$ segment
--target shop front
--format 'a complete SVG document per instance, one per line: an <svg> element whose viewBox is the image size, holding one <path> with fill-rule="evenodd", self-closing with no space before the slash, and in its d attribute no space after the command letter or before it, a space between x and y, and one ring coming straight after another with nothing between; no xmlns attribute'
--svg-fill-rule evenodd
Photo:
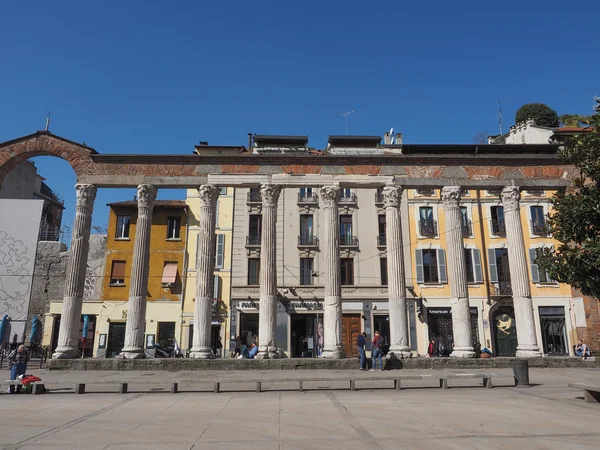
<svg viewBox="0 0 600 450"><path fill-rule="evenodd" d="M429 340L434 339L436 343L436 356L450 356L454 345L453 336L452 315L450 307L430 307L426 308L427 316L427 323L429 331ZM470 307L471 331L471 340L473 344L480 342L479 337L478 310L476 307Z"/></svg>

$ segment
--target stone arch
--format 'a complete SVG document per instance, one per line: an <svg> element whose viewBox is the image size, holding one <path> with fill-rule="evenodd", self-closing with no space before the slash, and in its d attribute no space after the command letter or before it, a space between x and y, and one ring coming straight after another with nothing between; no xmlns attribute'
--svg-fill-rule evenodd
<svg viewBox="0 0 600 450"><path fill-rule="evenodd" d="M62 159L66 161L70 164L74 171L78 181L81 175L88 174L93 163L91 155L98 153L92 148L52 134L46 131L38 131L38 132L9 141L0 144L0 187L5 176L20 162L36 156L54 156Z"/></svg>

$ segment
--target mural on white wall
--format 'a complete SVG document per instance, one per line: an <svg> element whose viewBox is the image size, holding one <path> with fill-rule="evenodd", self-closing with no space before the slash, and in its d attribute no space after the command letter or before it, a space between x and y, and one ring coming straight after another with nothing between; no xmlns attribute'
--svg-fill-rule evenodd
<svg viewBox="0 0 600 450"><path fill-rule="evenodd" d="M29 305L41 214L42 214L43 200L28 200L0 199L0 247L0 317L9 316L12 321L19 321L26 320Z"/></svg>

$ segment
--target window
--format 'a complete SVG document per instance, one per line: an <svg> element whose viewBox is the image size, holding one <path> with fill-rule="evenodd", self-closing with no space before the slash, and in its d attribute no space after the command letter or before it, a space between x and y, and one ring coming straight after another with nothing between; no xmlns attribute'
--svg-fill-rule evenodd
<svg viewBox="0 0 600 450"><path fill-rule="evenodd" d="M491 214L491 221L492 233L496 235L502 234L506 233L505 232L504 211L503 206L492 206L490 210Z"/></svg>
<svg viewBox="0 0 600 450"><path fill-rule="evenodd" d="M216 234L216 240L215 263L215 269L222 269L224 265L225 240L225 234Z"/></svg>
<svg viewBox="0 0 600 450"><path fill-rule="evenodd" d="M353 263L353 258L341 258L341 285L353 285L354 283L353 274L354 276Z"/></svg>
<svg viewBox="0 0 600 450"><path fill-rule="evenodd" d="M351 199L352 197L352 192L350 188L344 188L340 189L340 197L343 199Z"/></svg>
<svg viewBox="0 0 600 450"><path fill-rule="evenodd" d="M247 203L261 203L262 201L262 197L261 193L260 188L250 188L249 192L248 193Z"/></svg>
<svg viewBox="0 0 600 450"><path fill-rule="evenodd" d="M530 206L531 222L531 230L532 234L537 235L543 235L547 234L547 229L545 215L543 206Z"/></svg>
<svg viewBox="0 0 600 450"><path fill-rule="evenodd" d="M539 268L535 261L536 261L538 255L541 250L540 248L530 248L529 251L530 260L531 276L531 281L534 283L555 283L556 281L552 279L548 273L543 269Z"/></svg>
<svg viewBox="0 0 600 450"><path fill-rule="evenodd" d="M352 216L350 215L340 215L340 236L347 236L351 237L352 235Z"/></svg>
<svg viewBox="0 0 600 450"><path fill-rule="evenodd" d="M420 196L433 197L435 194L435 190L431 188L426 188L422 189L416 189L416 194Z"/></svg>
<svg viewBox="0 0 600 450"><path fill-rule="evenodd" d="M445 250L439 249L417 249L416 252L417 283L447 283L446 261L445 254Z"/></svg>
<svg viewBox="0 0 600 450"><path fill-rule="evenodd" d="M490 271L490 282L498 285L495 288L495 295L512 295L512 290L510 278L510 271L508 257L508 249L502 248L495 249L488 249L488 259Z"/></svg>
<svg viewBox="0 0 600 450"><path fill-rule="evenodd" d="M176 240L180 239L181 217L168 217L167 226L167 240L171 239Z"/></svg>
<svg viewBox="0 0 600 450"><path fill-rule="evenodd" d="M386 216L384 215L378 215L378 231L377 242L378 246L385 246L387 245L386 238Z"/></svg>
<svg viewBox="0 0 600 450"><path fill-rule="evenodd" d="M220 202L217 198L217 201L215 207L215 227L218 228L219 228L219 208Z"/></svg>
<svg viewBox="0 0 600 450"><path fill-rule="evenodd" d="M117 216L117 226L115 236L116 239L129 239L130 225L131 220L130 216Z"/></svg>
<svg viewBox="0 0 600 450"><path fill-rule="evenodd" d="M467 207L463 206L459 209L461 209L461 220L462 232L463 236L469 236L471 235L470 222L468 218L468 211Z"/></svg>
<svg viewBox="0 0 600 450"><path fill-rule="evenodd" d="M380 264L381 284L383 286L387 286L388 284L387 260L387 258L380 258Z"/></svg>
<svg viewBox="0 0 600 450"><path fill-rule="evenodd" d="M313 215L300 215L300 243L303 245L313 245Z"/></svg>
<svg viewBox="0 0 600 450"><path fill-rule="evenodd" d="M482 271L481 264L481 257L479 249L464 249L465 255L465 263L466 267L467 279L468 283L479 283L483 281Z"/></svg>
<svg viewBox="0 0 600 450"><path fill-rule="evenodd" d="M260 258L248 258L248 285L259 285L260 281Z"/></svg>
<svg viewBox="0 0 600 450"><path fill-rule="evenodd" d="M419 232L421 236L427 236L432 237L437 235L437 229L436 222L434 219L433 207L419 207Z"/></svg>
<svg viewBox="0 0 600 450"><path fill-rule="evenodd" d="M110 285L124 285L125 277L125 267L126 261L113 261L112 263L110 281Z"/></svg>
<svg viewBox="0 0 600 450"><path fill-rule="evenodd" d="M254 237L258 237L260 242L261 231L262 221L262 216L260 215L250 215L249 218L249 236Z"/></svg>
<svg viewBox="0 0 600 450"><path fill-rule="evenodd" d="M175 285L177 281L178 271L178 267L177 262L164 262L163 273L161 283L164 286L171 286Z"/></svg>
<svg viewBox="0 0 600 450"><path fill-rule="evenodd" d="M213 299L219 300L220 296L220 276L215 274L213 280Z"/></svg>
<svg viewBox="0 0 600 450"><path fill-rule="evenodd" d="M310 187L303 187L305 188L300 188L298 194L298 202L301 203L316 203L317 201L317 197L314 189Z"/></svg>
<svg viewBox="0 0 600 450"><path fill-rule="evenodd" d="M164 348L168 348L173 347L175 335L175 322L158 322L158 333L157 340L159 345Z"/></svg>
<svg viewBox="0 0 600 450"><path fill-rule="evenodd" d="M300 285L313 285L313 258L300 258Z"/></svg>
<svg viewBox="0 0 600 450"><path fill-rule="evenodd" d="M219 190L219 195L227 195L227 187L220 187Z"/></svg>

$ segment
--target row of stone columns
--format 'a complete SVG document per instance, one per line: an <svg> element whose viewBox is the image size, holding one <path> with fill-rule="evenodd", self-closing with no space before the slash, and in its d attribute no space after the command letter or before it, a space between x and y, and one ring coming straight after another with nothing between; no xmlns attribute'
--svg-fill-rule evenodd
<svg viewBox="0 0 600 450"><path fill-rule="evenodd" d="M76 211L58 344L54 358L72 358L77 356L79 323L81 314L93 204L96 194L96 186L78 183ZM471 326L460 205L460 186L449 186L441 189L446 221L446 233L454 341L453 356L466 358L475 355L471 338ZM138 190L138 214L130 286L125 342L123 356L127 358L143 358L148 277L152 215L157 189L151 185L139 185ZM540 354L537 343L522 228L519 210L519 188L512 186L501 191L504 206L508 253L518 338L517 356L536 356ZM215 242L215 215L219 189L212 185L203 185L198 189L200 198L199 233L197 253L197 279L194 315L194 335L191 356L195 358L211 358L210 342ZM384 187L382 194L386 215L386 238L388 269L390 340L390 351L398 357L410 357L409 332L406 301L402 235L400 212L402 188L394 185ZM325 218L323 246L325 264L324 283L324 358L341 359L344 355L342 340L342 310L339 243L339 213L338 208L339 186L324 186L320 190ZM262 222L260 276L259 359L277 358L276 331L277 292L276 261L276 229L277 207L281 186L265 184L261 186L262 202Z"/></svg>

